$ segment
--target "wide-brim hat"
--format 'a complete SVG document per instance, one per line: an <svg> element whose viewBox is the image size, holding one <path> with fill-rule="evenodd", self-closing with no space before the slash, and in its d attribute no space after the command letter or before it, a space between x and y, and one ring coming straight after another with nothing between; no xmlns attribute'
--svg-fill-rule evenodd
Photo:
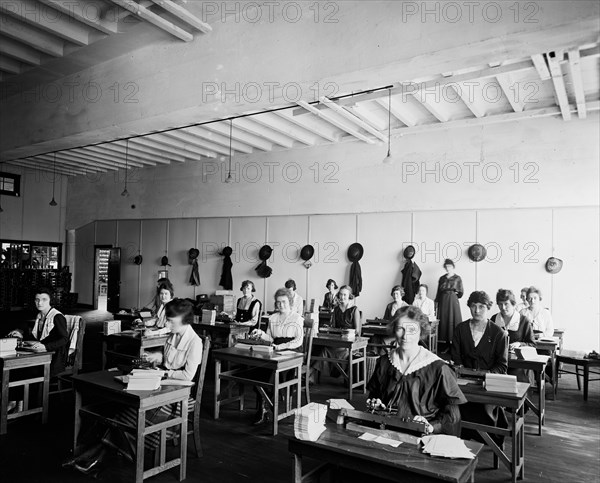
<svg viewBox="0 0 600 483"><path fill-rule="evenodd" d="M363 246L359 243L352 243L348 249L347 255L349 260L352 262L357 262L362 259L362 258L364 254L364 250Z"/></svg>
<svg viewBox="0 0 600 483"><path fill-rule="evenodd" d="M233 252L232 248L228 246L225 246L221 252L221 255L224 256L231 256Z"/></svg>
<svg viewBox="0 0 600 483"><path fill-rule="evenodd" d="M143 261L143 256L139 254L133 258L133 263L137 265L141 265Z"/></svg>
<svg viewBox="0 0 600 483"><path fill-rule="evenodd" d="M260 248L258 255L261 261L265 261L269 259L271 257L273 249L269 245L265 245Z"/></svg>
<svg viewBox="0 0 600 483"><path fill-rule="evenodd" d="M411 260L415 255L416 251L414 246L413 245L409 245L404 249L403 254L404 258Z"/></svg>
<svg viewBox="0 0 600 483"><path fill-rule="evenodd" d="M163 266L172 266L169 264L169 260L167 256L163 256L161 259L161 263L159 263Z"/></svg>
<svg viewBox="0 0 600 483"><path fill-rule="evenodd" d="M472 261L477 262L484 260L487 254L487 249L482 245L477 243L472 245L468 249L468 256Z"/></svg>
<svg viewBox="0 0 600 483"><path fill-rule="evenodd" d="M198 258L200 251L196 248L191 248L188 252L188 258L192 260Z"/></svg>
<svg viewBox="0 0 600 483"><path fill-rule="evenodd" d="M563 262L561 259L554 257L550 257L546 262L545 267L546 271L551 274L555 274L560 272L561 271L563 266Z"/></svg>
<svg viewBox="0 0 600 483"><path fill-rule="evenodd" d="M311 259L314 255L315 250L313 246L309 244L307 244L301 249L300 254L300 258L305 261L307 261Z"/></svg>

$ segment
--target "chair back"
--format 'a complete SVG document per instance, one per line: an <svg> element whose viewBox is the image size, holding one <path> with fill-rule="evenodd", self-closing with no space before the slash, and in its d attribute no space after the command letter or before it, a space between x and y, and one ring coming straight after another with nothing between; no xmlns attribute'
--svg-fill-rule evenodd
<svg viewBox="0 0 600 483"><path fill-rule="evenodd" d="M67 326L67 331L69 335L69 345L68 354L66 362L66 367L68 371L75 375L81 370L83 358L83 343L86 325L86 321L81 316L73 315L65 315Z"/></svg>
<svg viewBox="0 0 600 483"><path fill-rule="evenodd" d="M303 359L303 365L307 365L310 364L313 343L313 339L314 321L311 319L304 319L304 331L302 351L304 356Z"/></svg>
<svg viewBox="0 0 600 483"><path fill-rule="evenodd" d="M202 347L203 351L201 363L196 375L195 394L195 403L192 409L196 409L199 411L201 402L205 378L208 359L211 344L211 340L209 336L199 335L199 336L202 341Z"/></svg>

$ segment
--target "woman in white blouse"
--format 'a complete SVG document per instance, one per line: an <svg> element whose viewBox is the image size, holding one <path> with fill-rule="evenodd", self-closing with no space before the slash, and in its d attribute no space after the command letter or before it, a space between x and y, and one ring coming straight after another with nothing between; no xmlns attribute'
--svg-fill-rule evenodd
<svg viewBox="0 0 600 483"><path fill-rule="evenodd" d="M554 326L552 317L550 311L542 303L542 294L541 290L531 285L527 291L527 301L529 306L521 311L521 314L529 321L536 336L549 338L553 336L554 332Z"/></svg>
<svg viewBox="0 0 600 483"><path fill-rule="evenodd" d="M419 308L423 314L427 316L430 322L435 320L435 304L433 300L427 297L428 290L428 286L425 284L420 284L418 292L412 304L412 305Z"/></svg>
<svg viewBox="0 0 600 483"><path fill-rule="evenodd" d="M292 292L293 296L291 307L292 311L297 313L302 317L304 313L304 301L302 297L296 292L297 286L296 288L296 283L293 279L289 279L285 284L285 288Z"/></svg>

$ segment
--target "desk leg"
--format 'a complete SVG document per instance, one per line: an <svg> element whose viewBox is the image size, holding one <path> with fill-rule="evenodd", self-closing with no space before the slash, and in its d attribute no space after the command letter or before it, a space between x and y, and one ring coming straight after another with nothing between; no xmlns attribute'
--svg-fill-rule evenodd
<svg viewBox="0 0 600 483"><path fill-rule="evenodd" d="M188 427L188 400L186 397L181 403L181 411L182 417L180 437L180 468L179 481L182 481L186 479L187 461L187 443L188 439L187 435Z"/></svg>
<svg viewBox="0 0 600 483"><path fill-rule="evenodd" d="M293 470L294 474L293 479L294 483L302 483L302 456L294 453L293 455L294 461L294 466Z"/></svg>
<svg viewBox="0 0 600 483"><path fill-rule="evenodd" d="M523 404L518 412L520 417L523 421L523 423L519 431L519 451L518 453L520 469L518 473L518 479L524 479L524 474L525 460L524 456L525 444L524 440L525 438L525 426L524 422L525 415L524 411L526 406Z"/></svg>
<svg viewBox="0 0 600 483"><path fill-rule="evenodd" d="M352 347L350 347L349 354L349 368L348 372L349 390L349 400L352 400L353 390L353 352Z"/></svg>
<svg viewBox="0 0 600 483"><path fill-rule="evenodd" d="M556 353L555 350L552 354L551 358L551 362L552 366L551 369L552 377L552 381L553 399L556 399L557 383L557 372L558 374L557 367L558 365L556 361Z"/></svg>
<svg viewBox="0 0 600 483"><path fill-rule="evenodd" d="M518 462L519 446L520 441L519 434L517 429L517 425L519 418L519 409L515 409L512 419L512 432L512 446L511 450L512 454L511 463L511 467L512 483L516 483L517 475Z"/></svg>
<svg viewBox="0 0 600 483"><path fill-rule="evenodd" d="M136 442L135 483L143 483L144 463L144 451L145 447L144 444L145 414L145 410L141 409L138 409L136 430L137 432Z"/></svg>
<svg viewBox="0 0 600 483"><path fill-rule="evenodd" d="M221 382L220 379L221 365L221 361L215 358L215 384L214 407L214 418L215 420L219 419L220 399Z"/></svg>
<svg viewBox="0 0 600 483"><path fill-rule="evenodd" d="M588 401L588 395L589 375L589 366L586 362L583 367L584 372L583 379L583 395L584 401Z"/></svg>
<svg viewBox="0 0 600 483"><path fill-rule="evenodd" d="M107 369L107 360L106 355L107 349L108 349L106 340L104 339L102 343L102 369L105 370Z"/></svg>
<svg viewBox="0 0 600 483"><path fill-rule="evenodd" d="M44 380L42 384L42 424L46 424L48 420L49 404L49 395L50 373L50 362L44 364L43 371L44 369Z"/></svg>
<svg viewBox="0 0 600 483"><path fill-rule="evenodd" d="M279 402L279 389L280 391L279 385L280 371L276 370L274 374L274 380L273 403L273 436L277 435L278 431Z"/></svg>
<svg viewBox="0 0 600 483"><path fill-rule="evenodd" d="M302 367L303 366L299 365L296 370L297 378L298 379L297 386L297 402L296 409L300 409L301 407L301 402L302 396L301 392L302 386ZM307 372L306 379L307 377L306 383L308 386L308 381L309 373L307 370Z"/></svg>
<svg viewBox="0 0 600 483"><path fill-rule="evenodd" d="M82 395L80 390L75 386L74 397L75 395L74 408L74 423L73 446L73 455L77 456L82 452L78 443L79 435L81 427L81 419L80 410L82 406Z"/></svg>
<svg viewBox="0 0 600 483"><path fill-rule="evenodd" d="M7 434L7 415L9 394L9 390L10 370L3 368L2 375L1 388L0 411L0 435Z"/></svg>
<svg viewBox="0 0 600 483"><path fill-rule="evenodd" d="M362 372L363 390L363 394L366 394L366 386L368 382L366 378L367 377L366 372L366 360L367 354L366 347L364 347L362 355L363 359L362 364Z"/></svg>
<svg viewBox="0 0 600 483"><path fill-rule="evenodd" d="M539 435L542 436L542 426L545 421L545 393L544 374L545 370L541 370L538 375L539 400L539 408L538 406L539 414Z"/></svg>

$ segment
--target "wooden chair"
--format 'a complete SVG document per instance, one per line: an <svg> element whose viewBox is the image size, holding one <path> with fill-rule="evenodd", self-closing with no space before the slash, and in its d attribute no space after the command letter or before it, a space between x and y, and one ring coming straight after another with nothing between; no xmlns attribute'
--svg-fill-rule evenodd
<svg viewBox="0 0 600 483"><path fill-rule="evenodd" d="M200 335L203 345L203 349L202 360L196 376L195 386L196 392L195 397L191 397L188 403L188 420L191 424L192 428L187 433L187 435L193 434L194 443L196 454L198 458L202 457L202 453L200 433L200 421L201 403L205 378L206 370L211 343L210 337ZM175 434L172 438L175 445L179 444L179 436Z"/></svg>
<svg viewBox="0 0 600 483"><path fill-rule="evenodd" d="M71 347L72 337L76 337L73 332L77 327L77 331L74 350L68 354L66 362L65 370L56 376L56 380L50 383L57 389L51 388L50 395L60 394L72 391L72 385L71 378L79 373L82 367L83 357L83 343L85 332L86 324L86 320L79 316L69 315L65 315L67 326L67 331L69 335L69 347Z"/></svg>
<svg viewBox="0 0 600 483"><path fill-rule="evenodd" d="M304 322L303 353L304 354L301 374L306 396L307 404L310 404L310 387L309 389L310 381L311 369L310 365L312 352L313 340L314 321L310 319L305 319Z"/></svg>

